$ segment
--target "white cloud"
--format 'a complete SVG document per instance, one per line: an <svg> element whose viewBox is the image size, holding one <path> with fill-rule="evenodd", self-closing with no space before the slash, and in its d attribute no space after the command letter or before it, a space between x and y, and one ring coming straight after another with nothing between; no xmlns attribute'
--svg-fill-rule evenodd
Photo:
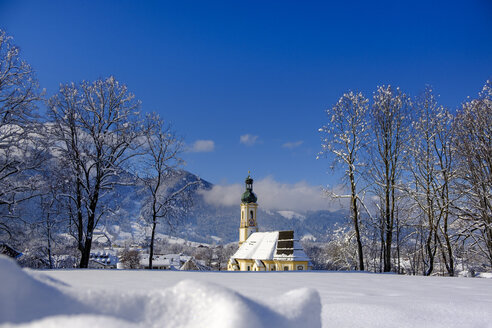
<svg viewBox="0 0 492 328"><path fill-rule="evenodd" d="M193 144L191 148L188 150L191 152L210 152L214 151L215 147L215 144L213 140L196 140Z"/></svg>
<svg viewBox="0 0 492 328"><path fill-rule="evenodd" d="M240 202L241 195L245 189L239 184L233 184L231 185L214 185L211 190L204 190L200 191L203 195L206 202L213 205L219 205L228 206L241 203Z"/></svg>
<svg viewBox="0 0 492 328"><path fill-rule="evenodd" d="M272 177L268 177L254 182L254 191L258 198L259 205L262 209L272 211L294 211L300 213L304 213L311 210L327 210L334 211L339 210L342 206L339 200L335 200L327 197L321 186L313 186L304 181L293 184L283 183L275 181ZM239 205L241 196L244 191L244 184L232 184L230 185L216 185L210 190L206 191L202 191L205 201L210 204L228 206Z"/></svg>
<svg viewBox="0 0 492 328"><path fill-rule="evenodd" d="M287 142L282 145L283 149L284 148L292 149L298 147L303 144L303 142L301 139L300 141L292 142Z"/></svg>
<svg viewBox="0 0 492 328"><path fill-rule="evenodd" d="M258 140L259 136L257 136L249 134L245 134L240 136L240 143L245 144L243 145L251 146L258 142Z"/></svg>

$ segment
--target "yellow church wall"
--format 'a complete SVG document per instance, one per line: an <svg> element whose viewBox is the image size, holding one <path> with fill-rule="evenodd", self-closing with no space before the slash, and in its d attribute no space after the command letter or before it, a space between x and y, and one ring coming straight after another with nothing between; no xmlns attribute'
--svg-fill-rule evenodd
<svg viewBox="0 0 492 328"><path fill-rule="evenodd" d="M251 234L258 231L257 223L256 218L256 213L258 205L254 203L241 203L241 215L239 239L239 246L241 246L248 238Z"/></svg>
<svg viewBox="0 0 492 328"><path fill-rule="evenodd" d="M242 271L293 271L310 270L308 261L290 261L268 260L263 260L264 266L257 266L254 260L248 259L236 259L239 265L239 270ZM235 269L229 262L228 267L228 271L235 271Z"/></svg>
<svg viewBox="0 0 492 328"><path fill-rule="evenodd" d="M275 263L275 269L278 271L296 271L307 270L309 269L307 261L274 261Z"/></svg>
<svg viewBox="0 0 492 328"><path fill-rule="evenodd" d="M240 265L240 271L251 271L253 270L254 260L238 260L238 261Z"/></svg>

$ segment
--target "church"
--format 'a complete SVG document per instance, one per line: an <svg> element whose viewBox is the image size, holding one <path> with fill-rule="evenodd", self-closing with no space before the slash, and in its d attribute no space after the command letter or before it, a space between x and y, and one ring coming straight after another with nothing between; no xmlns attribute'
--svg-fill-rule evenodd
<svg viewBox="0 0 492 328"><path fill-rule="evenodd" d="M228 260L228 271L282 271L305 270L311 269L311 262L303 250L298 240L294 239L294 231L284 231L258 232L257 217L256 215L258 206L256 196L253 192L253 180L249 174L245 181L246 189L241 198L241 216L239 232L239 248L233 256Z"/></svg>

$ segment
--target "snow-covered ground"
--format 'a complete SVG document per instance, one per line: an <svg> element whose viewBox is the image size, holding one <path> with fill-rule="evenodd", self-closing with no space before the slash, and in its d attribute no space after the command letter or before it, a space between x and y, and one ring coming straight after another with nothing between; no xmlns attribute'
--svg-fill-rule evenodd
<svg viewBox="0 0 492 328"><path fill-rule="evenodd" d="M105 270L62 270L44 271L22 270L10 259L0 256L0 325L19 327L135 327L143 326L166 327L361 327L492 327L492 279L427 277L420 277L374 274L327 272L200 272Z"/></svg>

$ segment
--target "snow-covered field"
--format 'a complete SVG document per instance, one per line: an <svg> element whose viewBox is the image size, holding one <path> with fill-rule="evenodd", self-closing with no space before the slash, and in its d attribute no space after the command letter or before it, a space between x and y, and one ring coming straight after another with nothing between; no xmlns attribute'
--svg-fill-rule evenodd
<svg viewBox="0 0 492 328"><path fill-rule="evenodd" d="M492 279L421 277L358 273L318 272L190 272L168 271L76 270L41 271L22 270L10 259L0 256L0 325L8 327L172 327L417 327L492 327Z"/></svg>

